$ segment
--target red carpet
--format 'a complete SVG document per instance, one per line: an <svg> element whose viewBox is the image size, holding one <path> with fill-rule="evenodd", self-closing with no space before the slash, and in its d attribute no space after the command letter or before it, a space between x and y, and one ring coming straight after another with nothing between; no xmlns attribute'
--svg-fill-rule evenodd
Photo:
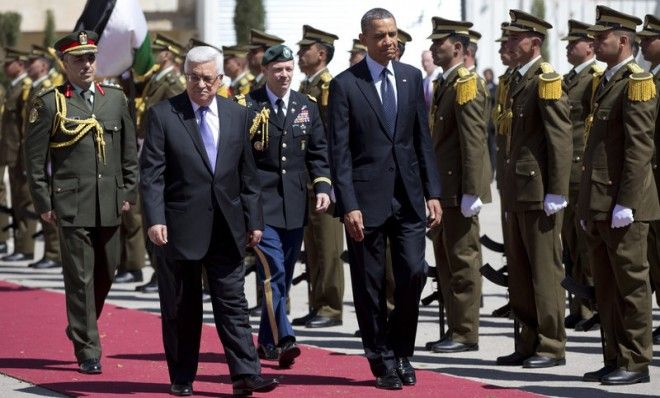
<svg viewBox="0 0 660 398"><path fill-rule="evenodd" d="M25 381L71 396L164 396L169 391L169 381L163 352L159 317L152 314L107 304L99 324L104 352L102 360L104 374L91 376L79 374L70 343L65 336L66 318L62 294L24 287L0 281L0 372ZM272 393L254 395L273 397L333 397L353 395L360 398L375 397L439 397L532 397L536 395L518 390L491 386L430 371L418 371L418 385L400 392L386 392L375 388L366 360L360 356L345 355L303 345L301 356L291 370L278 370L273 362L262 362L263 375L280 377L282 385ZM194 387L196 396L231 396L231 385L223 353L214 327L205 326L203 330L199 371Z"/></svg>

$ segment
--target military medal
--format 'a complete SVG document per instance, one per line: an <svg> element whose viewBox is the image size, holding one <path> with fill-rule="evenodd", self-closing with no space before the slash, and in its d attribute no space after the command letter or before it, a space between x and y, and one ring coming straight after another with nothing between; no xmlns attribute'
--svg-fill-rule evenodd
<svg viewBox="0 0 660 398"><path fill-rule="evenodd" d="M306 148L306 141L304 138L303 140L301 140L300 148L304 151Z"/></svg>
<svg viewBox="0 0 660 398"><path fill-rule="evenodd" d="M32 108L29 115L29 123L35 123L38 119L38 112L36 108Z"/></svg>
<svg viewBox="0 0 660 398"><path fill-rule="evenodd" d="M260 141L255 141L254 145L254 149L258 151L262 151L263 149L263 143Z"/></svg>

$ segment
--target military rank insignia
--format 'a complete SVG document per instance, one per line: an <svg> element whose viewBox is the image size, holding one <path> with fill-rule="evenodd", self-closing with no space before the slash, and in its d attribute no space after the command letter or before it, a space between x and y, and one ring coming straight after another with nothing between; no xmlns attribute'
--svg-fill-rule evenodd
<svg viewBox="0 0 660 398"><path fill-rule="evenodd" d="M293 122L293 124L297 124L310 123L309 109L305 106L303 106L303 107Z"/></svg>
<svg viewBox="0 0 660 398"><path fill-rule="evenodd" d="M258 151L263 151L264 147L264 145L262 141L255 141L254 144L254 149Z"/></svg>
<svg viewBox="0 0 660 398"><path fill-rule="evenodd" d="M34 123L38 120L38 109L35 107L34 107L30 110L29 117L29 123L33 124Z"/></svg>

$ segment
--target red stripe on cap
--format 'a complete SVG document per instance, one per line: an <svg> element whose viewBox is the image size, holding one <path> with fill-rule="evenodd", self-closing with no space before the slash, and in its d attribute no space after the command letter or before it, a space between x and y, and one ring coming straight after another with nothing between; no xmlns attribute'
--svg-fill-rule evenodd
<svg viewBox="0 0 660 398"><path fill-rule="evenodd" d="M73 42L61 48L60 51L64 53L66 50L82 45L82 44L76 41ZM90 39L88 39L86 45L96 45L96 43L94 40Z"/></svg>

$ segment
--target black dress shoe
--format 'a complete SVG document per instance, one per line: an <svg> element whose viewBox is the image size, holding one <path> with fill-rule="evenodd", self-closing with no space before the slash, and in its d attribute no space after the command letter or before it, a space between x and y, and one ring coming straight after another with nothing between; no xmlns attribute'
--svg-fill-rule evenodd
<svg viewBox="0 0 660 398"><path fill-rule="evenodd" d="M640 383L645 383L650 382L650 378L648 370L638 372L628 371L622 368L619 368L601 378L601 383L605 385L624 385Z"/></svg>
<svg viewBox="0 0 660 398"><path fill-rule="evenodd" d="M138 270L139 271L125 271L117 273L114 279L114 283L127 283L142 282L143 278L142 271Z"/></svg>
<svg viewBox="0 0 660 398"><path fill-rule="evenodd" d="M566 363L565 358L553 358L539 355L535 355L523 361L522 368L544 368L565 365Z"/></svg>
<svg viewBox="0 0 660 398"><path fill-rule="evenodd" d="M28 253L14 252L14 253L3 256L0 260L9 262L20 261L33 260L33 253Z"/></svg>
<svg viewBox="0 0 660 398"><path fill-rule="evenodd" d="M268 344L266 345L259 345L257 349L257 352L260 359L265 360L278 360L279 356L278 350L275 346Z"/></svg>
<svg viewBox="0 0 660 398"><path fill-rule="evenodd" d="M305 325L306 328L321 328L337 326L342 325L342 319L336 319L324 316L317 315L308 321Z"/></svg>
<svg viewBox="0 0 660 398"><path fill-rule="evenodd" d="M304 326L308 323L307 322L314 318L316 315L316 311L312 311L307 314L301 317L295 318L291 321L291 325L294 326Z"/></svg>
<svg viewBox="0 0 660 398"><path fill-rule="evenodd" d="M8 246L6 242L4 241L0 241L0 254L3 254L8 252Z"/></svg>
<svg viewBox="0 0 660 398"><path fill-rule="evenodd" d="M157 278L155 272L154 274L148 283L141 285L136 287L135 290L144 293L157 293L158 291L158 283Z"/></svg>
<svg viewBox="0 0 660 398"><path fill-rule="evenodd" d="M436 343L431 346L431 350L436 353L454 353L472 351L478 351L478 344L468 344L457 342L450 338L446 338Z"/></svg>
<svg viewBox="0 0 660 398"><path fill-rule="evenodd" d="M30 264L27 266L36 269L44 269L57 268L62 267L60 263L50 259L44 258L36 262Z"/></svg>
<svg viewBox="0 0 660 398"><path fill-rule="evenodd" d="M296 344L294 340L288 339L281 345L278 359L280 368L289 368L294 364L295 360L301 353L300 348Z"/></svg>
<svg viewBox="0 0 660 398"><path fill-rule="evenodd" d="M250 375L232 382L233 390L233 395L238 396L249 396L253 392L260 392L265 393L274 390L279 385L279 381L274 378L265 379L258 375Z"/></svg>
<svg viewBox="0 0 660 398"><path fill-rule="evenodd" d="M591 382L600 382L604 376L618 369L614 366L605 366L597 371L589 372L585 373L582 378L582 381Z"/></svg>
<svg viewBox="0 0 660 398"><path fill-rule="evenodd" d="M583 320L580 314L570 314L565 318L564 322L565 328L567 328L574 329L578 322L579 322Z"/></svg>
<svg viewBox="0 0 660 398"><path fill-rule="evenodd" d="M170 393L171 395L180 396L189 396L193 395L192 385L188 383L186 384L172 384L170 389Z"/></svg>
<svg viewBox="0 0 660 398"><path fill-rule="evenodd" d="M97 359L88 359L79 364L79 369L80 373L87 374L101 374L102 372L102 368L99 360Z"/></svg>
<svg viewBox="0 0 660 398"><path fill-rule="evenodd" d="M395 369L397 374L403 385L411 386L416 384L416 377L415 370L410 363L408 357L396 358L396 364Z"/></svg>
<svg viewBox="0 0 660 398"><path fill-rule="evenodd" d="M390 368L384 375L376 377L376 388L390 390L399 390L403 388L401 380L397 374L396 370Z"/></svg>
<svg viewBox="0 0 660 398"><path fill-rule="evenodd" d="M530 357L517 352L515 352L509 355L498 357L496 361L496 365L507 366L521 366L526 359L530 358Z"/></svg>

